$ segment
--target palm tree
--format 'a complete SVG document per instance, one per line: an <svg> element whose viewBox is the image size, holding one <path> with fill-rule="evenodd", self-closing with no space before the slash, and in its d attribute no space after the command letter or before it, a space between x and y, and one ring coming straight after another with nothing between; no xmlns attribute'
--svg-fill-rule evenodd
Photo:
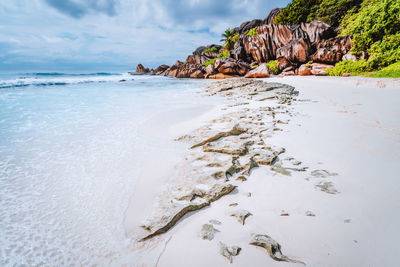
<svg viewBox="0 0 400 267"><path fill-rule="evenodd" d="M229 28L225 30L225 31L222 35L223 39L219 40L222 42L224 42L224 44L223 46L228 50L230 50L234 44L233 40L232 39L234 35L234 31Z"/></svg>
<svg viewBox="0 0 400 267"><path fill-rule="evenodd" d="M229 41L232 37L233 35L233 31L229 28L227 29L226 29L224 33L223 32L222 37L225 37L219 41L224 42L225 42Z"/></svg>

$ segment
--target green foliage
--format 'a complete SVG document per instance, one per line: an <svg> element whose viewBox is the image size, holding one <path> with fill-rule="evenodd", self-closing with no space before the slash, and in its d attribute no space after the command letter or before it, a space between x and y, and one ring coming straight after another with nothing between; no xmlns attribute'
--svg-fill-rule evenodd
<svg viewBox="0 0 400 267"><path fill-rule="evenodd" d="M240 36L240 34L238 33L234 35L233 35L231 39L232 43L235 44L239 38Z"/></svg>
<svg viewBox="0 0 400 267"><path fill-rule="evenodd" d="M282 10L278 16L274 19L274 23L279 24L298 24L302 22L307 22L313 20L319 20L324 22L332 26L339 26L340 22L349 12L353 13L357 11L362 1L363 0L293 0L287 7Z"/></svg>
<svg viewBox="0 0 400 267"><path fill-rule="evenodd" d="M218 47L213 47L206 49L202 52L205 53L218 53L219 52L217 48Z"/></svg>
<svg viewBox="0 0 400 267"><path fill-rule="evenodd" d="M295 24L312 20L310 18L314 17L318 6L323 0L294 0L285 7L273 21L276 24Z"/></svg>
<svg viewBox="0 0 400 267"><path fill-rule="evenodd" d="M338 76L346 73L359 74L381 69L380 71L375 71L370 75L388 75L397 76L398 65L392 63L400 62L400 0L293 0L280 13L273 21L277 24L297 24L314 20L319 20L333 26L340 26L341 30L341 35L353 35L353 45L352 52L355 56L363 54L368 56L368 60L360 60L355 62L349 61L345 61L337 63L334 69L326 70L332 75ZM388 65L392 66L392 69L383 68Z"/></svg>
<svg viewBox="0 0 400 267"><path fill-rule="evenodd" d="M335 27L339 26L340 22L349 12L352 14L356 12L359 8L363 0L323 0L319 6L313 18L313 19L322 21L330 25Z"/></svg>
<svg viewBox="0 0 400 267"><path fill-rule="evenodd" d="M258 27L255 27L250 30L244 33L247 35L250 36L258 36Z"/></svg>
<svg viewBox="0 0 400 267"><path fill-rule="evenodd" d="M390 65L380 70L380 71L369 73L365 76L377 78L400 78L400 61L397 61L399 62Z"/></svg>
<svg viewBox="0 0 400 267"><path fill-rule="evenodd" d="M209 67L208 66L213 64L215 60L216 59L211 59L206 62L204 64L205 67Z"/></svg>
<svg viewBox="0 0 400 267"><path fill-rule="evenodd" d="M204 66L207 67L210 65L214 64L214 62L216 59L223 58L228 58L229 56L229 51L226 51L221 53L216 57L218 58L211 59L204 63Z"/></svg>
<svg viewBox="0 0 400 267"><path fill-rule="evenodd" d="M355 13L344 18L341 24L342 30L342 35L353 35L353 41L354 45L352 49L353 54L357 55L363 52L367 52L370 48L374 47L372 52L375 51L378 45L374 45L375 42L381 42L385 36L396 34L400 28L400 0L364 0L358 13Z"/></svg>
<svg viewBox="0 0 400 267"><path fill-rule="evenodd" d="M326 69L330 76L342 76L344 72L345 73L349 73L357 75L362 73L371 71L372 70L372 66L370 64L367 60L363 60L353 61L346 60L344 61L338 62L333 69Z"/></svg>
<svg viewBox="0 0 400 267"><path fill-rule="evenodd" d="M312 61L309 61L304 65L309 68L310 66L311 68Z"/></svg>
<svg viewBox="0 0 400 267"><path fill-rule="evenodd" d="M225 52L220 53L217 58L228 58L229 54L229 51L225 51Z"/></svg>
<svg viewBox="0 0 400 267"><path fill-rule="evenodd" d="M368 51L369 56L370 54L369 60L371 64L374 68L379 68L390 65L395 62L400 61L400 32L393 35L384 36L382 41L375 42Z"/></svg>
<svg viewBox="0 0 400 267"><path fill-rule="evenodd" d="M226 29L224 33L222 35L223 38L219 41L224 42L225 42L229 40L233 35L233 30L232 30L228 28L229 29Z"/></svg>
<svg viewBox="0 0 400 267"><path fill-rule="evenodd" d="M259 65L255 65L251 68L254 69L255 69L259 67Z"/></svg>
<svg viewBox="0 0 400 267"><path fill-rule="evenodd" d="M279 70L277 65L278 61L276 60L272 60L267 63L266 64L266 65L275 75L279 73Z"/></svg>
<svg viewBox="0 0 400 267"><path fill-rule="evenodd" d="M236 34L234 34L233 30L232 30L228 28L222 35L223 39L219 40L222 42L224 42L223 48L226 50L230 50L232 49L234 44L237 40L240 37L238 36L236 37ZM235 42L234 38L236 38L237 38Z"/></svg>

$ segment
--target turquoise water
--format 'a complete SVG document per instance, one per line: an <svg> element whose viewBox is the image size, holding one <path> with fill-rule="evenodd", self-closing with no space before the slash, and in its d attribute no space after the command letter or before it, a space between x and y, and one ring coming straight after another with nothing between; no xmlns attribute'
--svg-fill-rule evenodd
<svg viewBox="0 0 400 267"><path fill-rule="evenodd" d="M205 105L196 93L201 82L152 76L133 76L126 73L87 73L83 74L39 73L0 73L0 266L11 266L24 264L30 266L90 265L131 264L136 260L130 252L132 241L124 237L123 218L141 166L146 159L140 156L144 149L168 147L164 140L147 138L138 134L138 129L153 116L162 114L174 109L200 106Z"/></svg>

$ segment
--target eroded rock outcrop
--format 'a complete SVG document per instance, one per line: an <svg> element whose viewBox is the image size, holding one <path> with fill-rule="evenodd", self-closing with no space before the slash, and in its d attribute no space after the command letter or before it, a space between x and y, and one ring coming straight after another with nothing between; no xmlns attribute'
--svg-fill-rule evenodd
<svg viewBox="0 0 400 267"><path fill-rule="evenodd" d="M350 36L341 36L325 40L321 40L318 44L316 53L313 55L312 60L315 62L330 64L334 64L342 60L344 56L348 54L353 45Z"/></svg>
<svg viewBox="0 0 400 267"><path fill-rule="evenodd" d="M234 246L230 247L225 244L221 242L219 242L220 251L219 249L219 251L221 255L228 259L229 262L232 263L233 256L237 256L240 253L241 249L240 247L236 246Z"/></svg>
<svg viewBox="0 0 400 267"><path fill-rule="evenodd" d="M327 76L329 73L325 70L334 68L334 66L332 65L323 64L319 63L312 63L311 66L311 72L313 75L320 76Z"/></svg>
<svg viewBox="0 0 400 267"><path fill-rule="evenodd" d="M247 73L250 68L250 66L246 63L240 60L236 60L229 58L220 58L222 59L217 59L215 60L213 65L215 70L216 70L220 73L230 75L238 75L243 76Z"/></svg>
<svg viewBox="0 0 400 267"><path fill-rule="evenodd" d="M283 58L292 63L302 63L306 62L316 49L316 44L325 38L332 36L332 28L326 24L318 21L314 21L309 23L303 23L300 25L265 25L258 28L258 36L245 36L239 41L241 41L247 55L251 57L251 59L260 63L275 59ZM286 67L278 66L281 70Z"/></svg>
<svg viewBox="0 0 400 267"><path fill-rule="evenodd" d="M254 19L254 20L243 22L240 26L233 29L233 33L237 33L242 34L253 29L254 28L264 24L264 21L260 19Z"/></svg>
<svg viewBox="0 0 400 267"><path fill-rule="evenodd" d="M210 203L231 192L237 187L227 183L221 183L217 181L211 185L204 184L202 193L199 195L192 191L181 192L181 196L179 193L179 188L177 188L178 192L166 192L165 199L160 201L158 208L152 217L145 222L142 226L148 233L139 239L143 241L157 235L164 233L177 223L176 222L189 212L197 210L209 205ZM191 186L198 186L194 182ZM198 177L205 179L208 177Z"/></svg>
<svg viewBox="0 0 400 267"><path fill-rule="evenodd" d="M276 8L272 9L268 15L264 20L263 23L266 24L273 24L273 21L279 14L283 8Z"/></svg>
<svg viewBox="0 0 400 267"><path fill-rule="evenodd" d="M336 37L337 29L320 21L314 21L293 25L279 25L273 24L274 18L280 13L281 9L277 8L272 10L264 20L258 19L244 22L231 31L239 36L229 53L228 57L215 60L212 68L204 69L204 65L211 60L216 59L224 50L222 46L212 45L198 47L192 54L187 57L185 66L176 67L172 66L170 70L161 73L165 75L182 78L202 78L223 79L232 76L250 76L264 79L267 75L265 71L262 75L256 75L250 66L258 65L276 59L279 72L284 76L291 75L328 75L323 70L317 69L311 71L303 66L300 72L299 67L310 61L314 63L334 64L342 60L357 60L355 56L349 52L352 47L351 36L344 36ZM257 26L257 34L248 35L248 31L253 29Z"/></svg>
<svg viewBox="0 0 400 267"><path fill-rule="evenodd" d="M244 225L247 218L248 217L252 215L249 211L243 209L239 209L239 210L234 211L230 213L230 216L235 217L240 224Z"/></svg>
<svg viewBox="0 0 400 267"><path fill-rule="evenodd" d="M301 76L307 76L312 74L311 71L311 66L304 64L300 66L298 70L298 74Z"/></svg>
<svg viewBox="0 0 400 267"><path fill-rule="evenodd" d="M167 65L160 65L159 68L158 66L154 72L156 75L161 75L170 67Z"/></svg>
<svg viewBox="0 0 400 267"><path fill-rule="evenodd" d="M281 261L304 264L305 265L306 264L300 261L291 259L288 257L282 254L280 244L270 237L271 236L259 234L254 234L251 238L250 245L259 246L265 249L273 260L280 261Z"/></svg>
<svg viewBox="0 0 400 267"><path fill-rule="evenodd" d="M205 74L205 68L203 65L186 63L186 64L182 62L178 61L173 65L171 66L163 72L163 75L168 76L179 78L204 78Z"/></svg>
<svg viewBox="0 0 400 267"><path fill-rule="evenodd" d="M261 64L260 66L246 73L245 78L266 78L270 77L270 71L266 64Z"/></svg>
<svg viewBox="0 0 400 267"><path fill-rule="evenodd" d="M149 73L150 71L149 69L144 67L142 64L138 64L136 68L136 73L140 73L142 74Z"/></svg>
<svg viewBox="0 0 400 267"><path fill-rule="evenodd" d="M311 46L315 47L321 42L324 40L334 37L336 34L335 29L329 25L320 21L310 21L312 22L305 23L301 23L300 26L301 29L306 32Z"/></svg>
<svg viewBox="0 0 400 267"><path fill-rule="evenodd" d="M143 231L140 237L142 241L166 232L172 227L187 213L203 208L223 196L233 191L242 181L238 180L239 176L246 179L251 173L252 169L260 165L272 165L276 162L279 155L285 152L284 148L275 147L265 143L265 138L273 134L278 122L275 118L277 113L286 113L280 105L284 104L289 105L296 94L293 87L277 83L266 83L261 81L239 78L212 83L207 87L210 95L219 94L237 103L250 100L259 101L272 100L278 105L276 109L271 107L261 107L253 109L242 108L232 113L228 113L204 126L197 129L191 133L176 139L188 144L191 149L182 162L177 165L174 177L169 181L168 186L159 196L152 214L148 218L142 225ZM247 211L234 213L242 223L250 215Z"/></svg>

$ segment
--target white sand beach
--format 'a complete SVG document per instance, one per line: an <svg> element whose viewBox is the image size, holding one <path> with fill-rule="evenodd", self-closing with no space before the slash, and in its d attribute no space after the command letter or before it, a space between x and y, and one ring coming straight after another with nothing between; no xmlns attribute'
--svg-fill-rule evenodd
<svg viewBox="0 0 400 267"><path fill-rule="evenodd" d="M247 181L240 182L234 191L200 210L187 214L166 233L144 242L148 248L161 241L161 245L155 245L158 255L157 259L152 258L150 265L165 266L292 266L296 263L274 261L262 247L248 245L252 234L267 234L281 245L282 253L294 260L302 261L309 266L396 266L397 260L400 218L398 211L400 207L400 184L399 180L400 160L400 82L396 80L381 80L361 78L297 77L276 77L263 80L267 82L277 82L292 85L299 93L290 106L292 117L281 117L289 122L278 126L283 130L278 131L268 139L267 143L287 149L280 157L292 158L302 163L297 166L306 167L306 171L289 171L289 176L271 171L270 165L253 169ZM215 106L213 111L178 124L168 130L172 139L195 129L208 120L221 116L225 111L220 108L227 105L221 100L221 106ZM163 191L163 185L174 167L169 164L159 179L151 174L144 179L153 179L149 182L138 183L137 191L142 193L132 197L133 201L140 201L145 192L154 192L154 188ZM221 224L213 226L219 230L212 241L200 239L199 234L203 224L208 224L210 220L218 220ZM219 242L232 246L242 247L239 255L233 257L232 264L219 253ZM229 213L237 209L244 209L251 213L243 226ZM150 198L146 197L138 206L142 206L140 214L150 213ZM268 105L268 101L255 104L250 101L249 108L253 105ZM134 229L139 225L128 224L127 228ZM326 185L324 192L316 185ZM152 166L158 166L157 162L152 162ZM229 205L237 202L235 208Z"/></svg>

